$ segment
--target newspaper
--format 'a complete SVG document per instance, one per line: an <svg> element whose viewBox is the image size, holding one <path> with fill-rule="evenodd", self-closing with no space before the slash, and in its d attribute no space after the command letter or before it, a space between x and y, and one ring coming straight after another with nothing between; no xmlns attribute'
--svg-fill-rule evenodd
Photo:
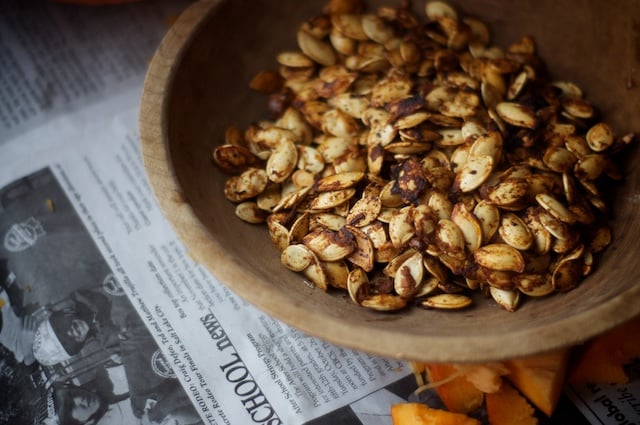
<svg viewBox="0 0 640 425"><path fill-rule="evenodd" d="M328 344L290 327L248 305L191 258L156 205L145 174L138 142L137 123L140 94L147 64L173 19L190 3L184 0L148 1L110 7L84 7L45 1L3 0L0 9L0 424L370 424L390 424L390 405L415 398L416 382L407 363ZM629 387L613 389L605 398L591 387L585 404L603 407L590 418L591 423L639 423L636 396L640 390ZM612 413L613 405L631 407L623 413Z"/></svg>

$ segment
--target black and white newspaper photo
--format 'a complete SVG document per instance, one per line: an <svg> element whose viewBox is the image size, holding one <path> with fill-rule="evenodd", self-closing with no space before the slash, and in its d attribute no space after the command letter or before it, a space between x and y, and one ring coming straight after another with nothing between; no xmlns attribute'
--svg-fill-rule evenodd
<svg viewBox="0 0 640 425"><path fill-rule="evenodd" d="M2 326L0 330L0 377L3 390L1 401L3 407L0 419L3 423L57 423L71 424L106 423L167 423L175 418L181 423L201 423L198 415L178 380L171 366L129 301L50 169L44 168L13 182L1 190L0 231L3 243L0 249L0 295Z"/></svg>
<svg viewBox="0 0 640 425"><path fill-rule="evenodd" d="M438 404L433 392L416 395L417 382L408 361L381 357L330 344L284 324L242 300L192 257L160 211L147 179L139 145L138 120L141 91L149 60L172 24L193 1L183 0L144 0L104 6L89 6L51 0L2 0L0 10L0 425L132 425L256 424L261 425L391 425L390 405L411 400ZM628 417L627 425L639 422L640 381L636 370L633 382L623 388L575 387L567 395L591 424L609 424L613 406Z"/></svg>

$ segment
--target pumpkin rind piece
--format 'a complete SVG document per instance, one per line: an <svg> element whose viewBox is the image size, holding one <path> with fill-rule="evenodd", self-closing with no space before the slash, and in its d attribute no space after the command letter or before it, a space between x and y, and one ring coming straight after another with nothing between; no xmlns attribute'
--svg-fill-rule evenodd
<svg viewBox="0 0 640 425"><path fill-rule="evenodd" d="M481 407L484 401L484 394L460 372L460 369L453 364L437 364L434 363L426 365L427 374L430 382L435 384L435 390L443 403L449 411L459 413L469 413ZM460 374L456 378L450 379L453 374ZM442 385L437 383L443 381Z"/></svg>
<svg viewBox="0 0 640 425"><path fill-rule="evenodd" d="M562 349L550 352L507 361L505 364L509 370L507 378L523 395L541 411L550 417L555 409L564 387L569 357L570 349Z"/></svg>
<svg viewBox="0 0 640 425"><path fill-rule="evenodd" d="M640 340L637 336L640 332L640 316L617 327L606 333L593 339L578 349L578 354L568 380L573 384L583 384L587 383L600 384L626 384L629 380L623 366L628 363L634 358L640 357Z"/></svg>
<svg viewBox="0 0 640 425"><path fill-rule="evenodd" d="M391 411L392 425L481 425L481 422L476 419L467 416L463 414L451 412L444 410L431 408L425 404L419 403L398 403L391 406Z"/></svg>
<svg viewBox="0 0 640 425"><path fill-rule="evenodd" d="M504 382L499 391L492 393L486 395L486 407L488 419L490 425L537 425L538 422L535 416L535 410L523 396L508 382Z"/></svg>

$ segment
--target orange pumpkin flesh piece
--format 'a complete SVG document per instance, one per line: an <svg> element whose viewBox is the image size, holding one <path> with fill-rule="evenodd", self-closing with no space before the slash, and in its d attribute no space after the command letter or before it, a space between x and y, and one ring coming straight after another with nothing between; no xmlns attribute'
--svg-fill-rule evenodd
<svg viewBox="0 0 640 425"><path fill-rule="evenodd" d="M456 413L438 409L431 408L424 404L420 403L399 403L391 406L391 411L392 425L481 425L480 421L460 413Z"/></svg>
<svg viewBox="0 0 640 425"><path fill-rule="evenodd" d="M494 393L490 393L486 395L486 408L488 420L490 425L537 425L538 422L535 416L535 410L521 394L511 385L507 382L504 382L498 391Z"/></svg>
<svg viewBox="0 0 640 425"><path fill-rule="evenodd" d="M610 331L588 342L578 350L578 354L575 360L574 365L569 377L569 382L576 384L592 383L597 384L622 384L627 383L629 379L624 370L624 365L628 363L635 358L640 358L640 339L638 335L640 331L640 316L617 327Z"/></svg>
<svg viewBox="0 0 640 425"><path fill-rule="evenodd" d="M510 371L506 377L523 395L541 411L548 416L552 415L562 393L566 378L570 349L563 349L513 360L506 361L505 364Z"/></svg>
<svg viewBox="0 0 640 425"><path fill-rule="evenodd" d="M442 402L449 411L459 413L469 413L481 407L484 401L484 394L466 379L464 375L459 373L459 369L453 364L431 364L426 364L426 371L430 382L436 384L435 390ZM456 378L450 379L453 374L460 374ZM444 383L438 384L441 380Z"/></svg>

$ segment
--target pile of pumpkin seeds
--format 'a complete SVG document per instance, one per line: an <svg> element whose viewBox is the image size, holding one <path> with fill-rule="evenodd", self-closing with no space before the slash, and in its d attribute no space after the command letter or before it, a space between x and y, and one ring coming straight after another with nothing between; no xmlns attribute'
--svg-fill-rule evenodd
<svg viewBox="0 0 640 425"><path fill-rule="evenodd" d="M223 144L212 151L216 166L231 175L225 182L224 195L236 205L236 216L249 223L266 223L272 241L281 253L281 263L324 291L334 287L346 291L356 305L380 311L393 311L412 306L455 310L473 305L471 293L479 292L508 311L515 311L527 297L543 297L575 288L594 268L594 255L611 243L612 233L606 222L608 210L601 187L623 177L613 155L635 140L635 134L616 135L574 82L550 80L532 38L526 35L505 48L491 45L488 25L473 17L463 17L446 2L426 2L424 15L414 13L408 3L368 10L360 0L330 0L319 15L302 23L297 31L297 49L279 52L274 69L258 72L248 85L266 95L268 118L242 129L230 125Z"/></svg>

